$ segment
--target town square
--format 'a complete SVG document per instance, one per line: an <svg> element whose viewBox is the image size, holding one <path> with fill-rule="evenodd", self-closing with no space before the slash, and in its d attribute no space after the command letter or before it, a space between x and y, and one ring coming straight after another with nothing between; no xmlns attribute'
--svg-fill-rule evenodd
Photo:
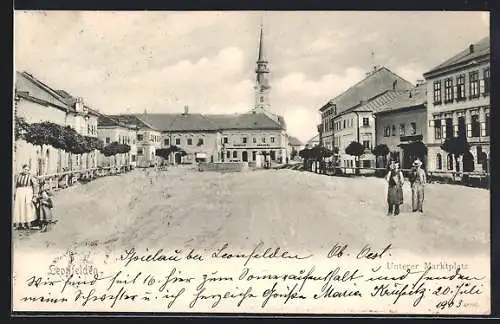
<svg viewBox="0 0 500 324"><path fill-rule="evenodd" d="M220 248L225 242L242 249L260 241L297 250L321 248L336 243L388 245L417 254L489 254L490 103L490 46L488 13L451 13L275 12L133 12L60 12L16 12L13 167L13 245L15 253L68 248L91 242L100 250L158 247ZM451 37L448 31L463 25L463 20L471 23L459 36ZM428 18L429 26L448 26L434 29L406 23Z"/></svg>

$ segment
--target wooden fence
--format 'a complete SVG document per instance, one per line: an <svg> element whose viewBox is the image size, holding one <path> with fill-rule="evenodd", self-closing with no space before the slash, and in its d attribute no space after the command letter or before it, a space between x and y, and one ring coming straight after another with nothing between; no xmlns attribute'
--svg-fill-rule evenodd
<svg viewBox="0 0 500 324"><path fill-rule="evenodd" d="M468 172L446 171L426 171L427 179L428 183L441 183L460 184L477 187L489 188L490 182L490 173L482 171ZM306 170L308 171L320 174L335 176L350 176L354 175L371 176L375 176L382 177L386 175L388 171L386 168L349 167L333 166L328 165L321 167L315 167L314 163ZM402 169L403 174L407 177L411 170L409 169Z"/></svg>
<svg viewBox="0 0 500 324"><path fill-rule="evenodd" d="M37 176L39 183L45 188L49 190L57 190L69 187L75 184L76 182L87 183L98 178L127 172L133 169L131 166L122 166L120 167L112 166L102 167L79 170L74 170L51 174Z"/></svg>

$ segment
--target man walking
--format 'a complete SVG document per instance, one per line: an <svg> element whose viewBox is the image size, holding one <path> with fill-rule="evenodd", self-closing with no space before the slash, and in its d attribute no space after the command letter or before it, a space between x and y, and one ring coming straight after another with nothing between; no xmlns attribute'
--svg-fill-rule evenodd
<svg viewBox="0 0 500 324"><path fill-rule="evenodd" d="M413 173L411 186L412 190L412 208L413 212L423 212L424 190L424 185L426 182L426 177L425 172L422 168L422 163L418 158L413 164L414 169Z"/></svg>

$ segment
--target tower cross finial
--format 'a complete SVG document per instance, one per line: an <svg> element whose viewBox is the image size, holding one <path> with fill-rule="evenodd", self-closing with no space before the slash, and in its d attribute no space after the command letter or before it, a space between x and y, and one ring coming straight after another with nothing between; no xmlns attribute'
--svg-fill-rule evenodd
<svg viewBox="0 0 500 324"><path fill-rule="evenodd" d="M375 53L373 49L371 51L371 64L374 71L375 69L376 71L377 67L375 60Z"/></svg>

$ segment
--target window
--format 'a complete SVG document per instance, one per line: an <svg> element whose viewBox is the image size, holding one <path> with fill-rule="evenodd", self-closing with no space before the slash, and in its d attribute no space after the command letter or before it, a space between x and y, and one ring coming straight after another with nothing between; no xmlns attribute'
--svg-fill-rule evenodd
<svg viewBox="0 0 500 324"><path fill-rule="evenodd" d="M490 117L488 112L486 115L485 113L485 136L490 136Z"/></svg>
<svg viewBox="0 0 500 324"><path fill-rule="evenodd" d="M466 99L465 96L465 75L459 75L457 78L457 85L456 100L458 101L462 101Z"/></svg>
<svg viewBox="0 0 500 324"><path fill-rule="evenodd" d="M473 71L469 73L469 92L470 98L478 98L479 96L479 72L477 71Z"/></svg>
<svg viewBox="0 0 500 324"><path fill-rule="evenodd" d="M242 137L242 143L246 144L247 142L247 137Z"/></svg>
<svg viewBox="0 0 500 324"><path fill-rule="evenodd" d="M169 146L170 145L170 141L167 137L165 140L164 138L164 146Z"/></svg>
<svg viewBox="0 0 500 324"><path fill-rule="evenodd" d="M448 103L453 102L453 82L451 78L449 78L445 80L445 103Z"/></svg>
<svg viewBox="0 0 500 324"><path fill-rule="evenodd" d="M477 146L476 149L477 163L480 164L482 163L482 157L483 151L482 153L482 148L481 146Z"/></svg>
<svg viewBox="0 0 500 324"><path fill-rule="evenodd" d="M106 137L106 141L105 139L106 144L109 144L110 142L110 137Z"/></svg>
<svg viewBox="0 0 500 324"><path fill-rule="evenodd" d="M237 158L238 156L238 152L237 151L233 151L233 158Z"/></svg>
<svg viewBox="0 0 500 324"><path fill-rule="evenodd" d="M433 87L434 100L434 104L441 104L441 81L435 81L433 84L434 89Z"/></svg>
<svg viewBox="0 0 500 324"><path fill-rule="evenodd" d="M371 161L369 160L363 160L362 163L362 167L365 168L370 168L371 166Z"/></svg>
<svg viewBox="0 0 500 324"><path fill-rule="evenodd" d="M230 157L230 151L227 151L226 157L229 159Z"/></svg>
<svg viewBox="0 0 500 324"><path fill-rule="evenodd" d="M261 143L266 143L266 138L264 137L262 137L261 141L263 142Z"/></svg>
<svg viewBox="0 0 500 324"><path fill-rule="evenodd" d="M462 116L458 118L458 134L456 134L460 137L466 137L466 130L465 117Z"/></svg>
<svg viewBox="0 0 500 324"><path fill-rule="evenodd" d="M441 170L442 168L442 157L440 153L437 153L436 158L436 169Z"/></svg>
<svg viewBox="0 0 500 324"><path fill-rule="evenodd" d="M479 115L472 115L471 118L471 137L479 137L480 135L480 130Z"/></svg>
<svg viewBox="0 0 500 324"><path fill-rule="evenodd" d="M396 126L394 125L392 125L392 136L396 136Z"/></svg>
<svg viewBox="0 0 500 324"><path fill-rule="evenodd" d="M346 120L343 120L343 129L347 128L346 127Z"/></svg>
<svg viewBox="0 0 500 324"><path fill-rule="evenodd" d="M445 138L449 139L452 138L453 138L453 129L452 118L446 118L445 123Z"/></svg>
<svg viewBox="0 0 500 324"><path fill-rule="evenodd" d="M442 137L442 129L441 120L439 119L434 121L434 131L435 139L441 139Z"/></svg>
<svg viewBox="0 0 500 324"><path fill-rule="evenodd" d="M143 154L143 148L138 148L137 151L138 156L142 156Z"/></svg>
<svg viewBox="0 0 500 324"><path fill-rule="evenodd" d="M205 139L202 138L198 139L198 141L197 146L201 146L204 145L204 140Z"/></svg>
<svg viewBox="0 0 500 324"><path fill-rule="evenodd" d="M193 139L189 138L187 140L187 145L192 145L192 140Z"/></svg>
<svg viewBox="0 0 500 324"><path fill-rule="evenodd" d="M180 138L178 138L175 140L176 144L176 145L180 145Z"/></svg>
<svg viewBox="0 0 500 324"><path fill-rule="evenodd" d="M388 126L387 125L384 129L384 137L389 137L390 135L390 127Z"/></svg>
<svg viewBox="0 0 500 324"><path fill-rule="evenodd" d="M137 134L137 141L143 141L143 135L141 134Z"/></svg>
<svg viewBox="0 0 500 324"><path fill-rule="evenodd" d="M253 143L257 143L257 140L254 136L253 141Z"/></svg>
<svg viewBox="0 0 500 324"><path fill-rule="evenodd" d="M261 103L265 100L264 99L261 95L260 99L259 99Z"/></svg>
<svg viewBox="0 0 500 324"><path fill-rule="evenodd" d="M449 170L453 170L453 156L450 152L447 156L447 169Z"/></svg>
<svg viewBox="0 0 500 324"><path fill-rule="evenodd" d="M226 137L223 138L223 143L226 144L228 143L228 138Z"/></svg>
<svg viewBox="0 0 500 324"><path fill-rule="evenodd" d="M131 160L132 162L136 162L136 155L134 154L131 155Z"/></svg>
<svg viewBox="0 0 500 324"><path fill-rule="evenodd" d="M275 138L273 137L270 138L272 144L273 143L275 142Z"/></svg>
<svg viewBox="0 0 500 324"><path fill-rule="evenodd" d="M482 94L485 95L489 94L490 90L490 68L486 68L483 72L483 85Z"/></svg>
<svg viewBox="0 0 500 324"><path fill-rule="evenodd" d="M415 122L411 122L410 124L411 128L411 135L416 135L417 133L417 127Z"/></svg>
<svg viewBox="0 0 500 324"><path fill-rule="evenodd" d="M363 126L367 127L368 125L369 127L369 118L365 117L363 117Z"/></svg>
<svg viewBox="0 0 500 324"><path fill-rule="evenodd" d="M405 124L400 124L400 136L405 136Z"/></svg>
<svg viewBox="0 0 500 324"><path fill-rule="evenodd" d="M368 140L363 140L363 145L364 149L370 149L370 141Z"/></svg>

